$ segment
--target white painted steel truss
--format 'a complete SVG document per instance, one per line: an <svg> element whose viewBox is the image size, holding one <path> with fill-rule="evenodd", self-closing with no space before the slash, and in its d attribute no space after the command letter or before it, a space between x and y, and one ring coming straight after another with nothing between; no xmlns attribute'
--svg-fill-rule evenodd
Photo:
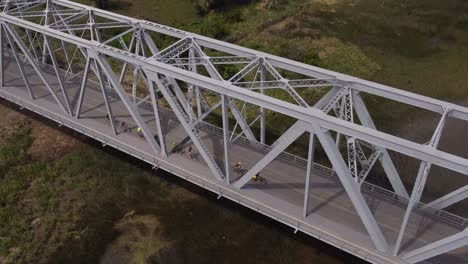
<svg viewBox="0 0 468 264"><path fill-rule="evenodd" d="M375 245L381 252L390 252L389 244L365 200L361 188L375 164L380 163L394 191L399 196L410 200L393 253L411 264L468 245L468 235L465 231L400 256L399 248L411 212L421 197L432 164L467 175L468 171L468 160L437 149L447 117L468 121L468 109L460 106L319 68L150 22L131 18L64 0L12 1L2 0L0 6L3 11L0 15L1 58L9 51L17 63L31 98L36 98L25 68L31 66L65 114L79 119L88 81L92 79L99 83L111 126L115 134L119 133L109 99L114 96L122 102L147 141L157 154L167 157L169 153L160 119L160 103L163 99L174 113L216 179L238 188L243 187L304 133L309 135L308 157L303 216L307 217L310 178L313 165L315 142L319 142ZM440 114L440 122L429 144L419 144L377 130L361 95L368 94L399 102ZM238 178L232 177L230 151L232 143L242 137L252 142L266 143L267 111L276 112L292 119L296 122L270 145L265 156ZM224 143L223 164L219 164L206 147L197 126L216 112L221 117ZM412 194L408 194L388 151L396 152L419 160L421 165ZM442 209L468 197L468 191L466 186L433 202L427 206ZM139 105L146 102L151 105L157 129L155 133L148 127L138 109ZM67 81L78 76L82 79L78 99L75 103L67 93ZM58 87L51 85L45 76L45 64L51 65L59 81ZM345 154L340 151L340 141L344 139ZM1 84L5 78L2 58ZM311 91L316 95L321 95L319 100L310 95Z"/></svg>

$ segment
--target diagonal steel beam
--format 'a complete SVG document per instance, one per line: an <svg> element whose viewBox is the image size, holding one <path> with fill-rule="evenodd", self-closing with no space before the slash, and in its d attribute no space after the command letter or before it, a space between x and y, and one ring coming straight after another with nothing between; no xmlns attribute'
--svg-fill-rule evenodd
<svg viewBox="0 0 468 264"><path fill-rule="evenodd" d="M251 180L253 176L259 173L263 169L271 162L280 154L291 144L300 136L304 133L305 129L305 123L301 121L296 121L296 123L280 136L270 148L270 151L261 159L248 171L238 180L234 183L234 187L241 188Z"/></svg>
<svg viewBox="0 0 468 264"><path fill-rule="evenodd" d="M393 162L387 149L377 146L376 145L377 150L382 152L379 159L384 170L395 192L399 195L403 197L408 198L409 196L407 191L395 166ZM353 91L353 95L354 109L362 125L376 130L376 127L372 119L359 92Z"/></svg>
<svg viewBox="0 0 468 264"><path fill-rule="evenodd" d="M281 81L284 83L284 87L286 90L300 106L307 108L309 107L308 103L301 97L289 83L289 82L284 79L281 75L268 61L269 60L263 60L263 64L268 71L279 81Z"/></svg>
<svg viewBox="0 0 468 264"><path fill-rule="evenodd" d="M49 55L52 61L53 66L61 91L62 91L65 102L65 106L66 106L68 111L70 114L72 113L69 98L64 85L62 78L60 74L60 68L57 61L56 57L50 42L49 37L45 36L44 35L45 45L46 45L49 52Z"/></svg>
<svg viewBox="0 0 468 264"><path fill-rule="evenodd" d="M75 114L75 118L79 118L80 117L81 109L84 98L86 88L88 80L89 72L91 69L91 59L89 55L87 56L86 57L86 62L85 67L83 71L83 77L79 92L79 95L76 107Z"/></svg>
<svg viewBox="0 0 468 264"><path fill-rule="evenodd" d="M468 245L468 229L461 232L441 240L434 242L430 244L407 253L402 256L403 260L411 264L420 262L428 259L448 252Z"/></svg>
<svg viewBox="0 0 468 264"><path fill-rule="evenodd" d="M388 245L384 236L365 200L360 191L359 185L352 178L349 172L348 168L341 155L338 148L329 132L324 132L320 126L314 125L312 128L325 152L341 182L356 210L376 247L379 251L386 252L388 249Z"/></svg>
<svg viewBox="0 0 468 264"><path fill-rule="evenodd" d="M63 104L59 99L56 94L47 80L44 76L42 72L39 68L36 63L31 57L31 56L21 40L17 35L13 29L11 29L9 25L3 24L4 28L8 31L9 38L11 37L21 50L23 54L26 58L35 71L36 73L54 98L65 113L69 114L66 107Z"/></svg>
<svg viewBox="0 0 468 264"><path fill-rule="evenodd" d="M157 86L164 96L166 100L169 104L178 118L185 130L203 158L213 174L219 181L223 181L225 177L214 159L206 148L188 116L180 105L176 100L169 89L157 76L153 74L149 74L148 77L150 80L155 82Z"/></svg>
<svg viewBox="0 0 468 264"><path fill-rule="evenodd" d="M155 91L154 82L150 80L148 80L148 88L150 92L151 100L153 108L153 113L154 111L156 125L159 142L161 149L161 155L165 157L167 157L167 150L165 142L165 137L162 126L161 121L159 110L159 105L157 95Z"/></svg>
<svg viewBox="0 0 468 264"><path fill-rule="evenodd" d="M427 204L426 207L427 207L438 210L442 210L452 205L464 200L468 198L468 185L467 185L452 192L446 195Z"/></svg>
<svg viewBox="0 0 468 264"><path fill-rule="evenodd" d="M396 244L394 250L394 256L398 255L403 238L413 209L415 205L419 202L425 187L427 180L428 175L432 166L432 163L426 161L422 161L420 165L415 184L411 195L408 204L399 233ZM446 110L441 118L439 123L431 139L430 144L431 146L436 148L440 141L441 136L443 128L445 124L447 116L450 111Z"/></svg>
<svg viewBox="0 0 468 264"><path fill-rule="evenodd" d="M20 59L19 54L14 44L8 35L3 33L4 27L3 25L0 25L0 27L2 30L2 36L6 36L5 37L10 45L12 52L16 62L17 62L19 70L31 99L35 99L35 97L28 77L24 66L24 62ZM3 53L2 56L2 84L3 86L4 78L4 74L3 76L4 71L3 64ZM4 52L3 50L2 53Z"/></svg>
<svg viewBox="0 0 468 264"><path fill-rule="evenodd" d="M232 113L242 130L245 136L250 140L257 141L257 140L249 125L233 100L229 97L227 97L228 102L228 106ZM223 79L219 73L213 65L208 59L204 65L208 72L211 78L222 81ZM193 41L192 46L198 54L199 56L206 57L206 55L196 42Z"/></svg>
<svg viewBox="0 0 468 264"><path fill-rule="evenodd" d="M314 167L314 163L315 141L315 137L313 133L310 133L309 140L308 158L307 163L306 173L305 190L304 194L303 213L302 215L304 218L308 216L309 204L310 197L311 179L312 174Z"/></svg>
<svg viewBox="0 0 468 264"><path fill-rule="evenodd" d="M103 97L106 108L108 115L109 121L111 125L114 135L117 135L116 123L115 120L108 94L105 79L102 73L101 67L98 66L96 60L94 60L94 65L96 69L98 78L102 92Z"/></svg>
<svg viewBox="0 0 468 264"><path fill-rule="evenodd" d="M93 57L97 61L100 66L122 101L126 107L128 111L142 131L146 139L155 152L156 153L160 153L160 147L154 138L142 117L139 112L138 109L130 99L122 86L118 80L117 76L116 76L111 67L105 59L94 50L89 50L89 56Z"/></svg>

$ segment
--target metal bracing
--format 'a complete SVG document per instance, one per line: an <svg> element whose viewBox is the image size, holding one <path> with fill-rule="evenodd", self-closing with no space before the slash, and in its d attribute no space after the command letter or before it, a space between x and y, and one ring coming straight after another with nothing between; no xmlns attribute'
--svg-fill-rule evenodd
<svg viewBox="0 0 468 264"><path fill-rule="evenodd" d="M255 136L251 130L249 125L242 114L239 110L235 102L231 98L227 97L228 103L229 108L233 114L234 117L238 123L246 137L251 140L257 141ZM205 67L211 77L212 78L218 80L224 80L209 59L208 59L204 65ZM201 57L208 57L203 51L198 44L191 39L192 47L197 54Z"/></svg>
<svg viewBox="0 0 468 264"><path fill-rule="evenodd" d="M153 108L153 112L154 112L157 131L157 134L159 139L159 143L161 150L161 154L165 157L167 157L167 150L165 142L165 136L162 127L160 115L159 110L159 106L158 99L154 85L154 81L149 81L148 90L149 88L150 93L151 101Z"/></svg>
<svg viewBox="0 0 468 264"><path fill-rule="evenodd" d="M160 153L160 147L144 121L135 105L130 99L118 80L116 76L111 67L105 59L95 51L91 50L88 55L92 57L97 63L103 71L105 75L112 85L114 89L118 94L120 99L123 103L127 109L129 113L133 118L142 131L144 136L152 148L154 149L155 153Z"/></svg>
<svg viewBox="0 0 468 264"><path fill-rule="evenodd" d="M360 191L360 186L354 181L353 181L348 168L341 155L338 148L329 132L324 130L316 124L312 129L314 134L315 134L320 142L341 182L363 223L374 243L377 249L384 252L388 250L388 245L383 234Z"/></svg>
<svg viewBox="0 0 468 264"><path fill-rule="evenodd" d="M75 113L75 117L78 118L80 117L81 109L83 102L86 88L88 80L89 72L91 68L91 58L88 56L87 55L85 67L83 71L83 77L80 88L79 93L78 101L77 101Z"/></svg>
<svg viewBox="0 0 468 264"><path fill-rule="evenodd" d="M378 157L380 162L389 181L392 186L394 191L399 195L403 197L409 197L408 193L393 162L387 149L383 148L379 146L375 146L377 152L378 151L382 153ZM375 125L371 117L359 92L353 92L353 104L355 112L359 119L362 125L368 127L372 129L376 129Z"/></svg>
<svg viewBox="0 0 468 264"><path fill-rule="evenodd" d="M314 167L315 137L313 133L310 133L309 139L308 158L306 173L305 189L304 196L303 213L303 217L307 217L308 216L309 204L310 196L311 180L312 174Z"/></svg>
<svg viewBox="0 0 468 264"><path fill-rule="evenodd" d="M266 115L265 108L261 107L260 107L259 111L260 119L260 143L264 144L265 143L266 129ZM261 94L265 94L265 88L264 90L266 77L265 68L263 64L261 64L260 67L259 71L260 77L260 92Z"/></svg>
<svg viewBox="0 0 468 264"><path fill-rule="evenodd" d="M402 259L409 263L417 263L428 259L445 253L468 245L468 229L461 232L430 244L420 248L407 253L402 256Z"/></svg>
<svg viewBox="0 0 468 264"><path fill-rule="evenodd" d="M361 187L376 163L380 162L397 196L408 198L408 194L389 154L391 150L418 160L421 165L398 237L394 258L411 263L446 252L461 245L458 241L465 239L463 233L458 237L453 236L401 256L398 252L412 208L419 202L430 168L433 164L468 176L468 159L436 149L447 117L468 121L468 108L437 100L297 62L150 22L127 17L66 0L28 1L0 1L0 6L4 11L0 16L0 56L4 55L16 60L32 101L36 99L29 83L31 74L26 71L30 65L66 116L80 117L88 86L93 80L89 70L94 72L103 93L103 101L109 116L111 129L117 135L110 97L116 97L120 99L138 127L142 128L145 141L154 151L154 160L166 160L167 154L164 131L161 121L159 99L166 101L215 178L215 183L240 193L250 193L250 188L239 190L231 187L231 156L239 143L235 140L242 137L242 144L269 151L238 180L232 183L233 187L241 188L255 175L281 154L304 132L310 133L307 161L302 212L297 215L304 221L310 218L308 210L312 181L315 175L314 158L315 136L322 146L375 246L384 255L392 255L377 222L363 198ZM365 93L400 102L441 114L441 119L429 144L420 144L378 131L361 97ZM206 117L221 108L218 134L223 140L223 154L214 157L203 143L199 129L211 125ZM281 114L298 121L271 146L264 145L267 126L267 116L270 112ZM467 186L427 204L439 210L465 199L468 195ZM309 89L327 92L313 106L298 94ZM73 77L80 82L77 101L68 101L67 86ZM150 131L138 110L143 108L153 113L157 131ZM236 65L240 70L226 81L220 75L223 65ZM268 89L284 89L294 100L294 104L269 94ZM76 54L87 60L83 72L68 74L73 64L77 64ZM160 50L156 33L176 38L167 48ZM245 108L240 109L239 103L260 109L258 115L247 121ZM333 139L329 131L342 136L348 148L341 154L339 143ZM61 89L57 94L46 77L51 77ZM301 78L290 80L284 78L283 70ZM207 56L207 49L224 54L216 57ZM3 60L0 59L0 83L4 78ZM65 52L64 61L54 54L61 50ZM231 114L237 124L230 129L229 118ZM60 69L62 62L67 62L68 69ZM111 60L119 62L122 66L110 65ZM241 135L236 134L236 126L241 127ZM74 47L74 53L68 54L69 47ZM203 66L208 76L199 71ZM260 131L258 139L252 131ZM225 166L221 170L217 162ZM57 97L61 92L65 98ZM53 65L55 74L50 73ZM47 65L48 57L52 65ZM360 121L355 123L355 115Z"/></svg>
<svg viewBox="0 0 468 264"><path fill-rule="evenodd" d="M224 154L224 158L225 164L224 162L225 170L226 181L229 185L231 182L231 176L230 178L231 172L231 150L230 152L231 143L229 139L229 128L228 107L228 103L226 97L227 96L222 95L221 98L222 112L223 134Z"/></svg>
<svg viewBox="0 0 468 264"><path fill-rule="evenodd" d="M225 82L215 80L188 72L184 70L166 65L160 62L147 59L122 50L103 45L93 45L90 41L81 39L62 32L57 32L46 28L46 27L3 14L0 17L5 23L11 23L34 30L42 31L47 35L61 39L83 47L92 47L101 53L128 62L138 63L147 70L161 73L161 74L175 78L185 82L194 84L214 92L225 94L258 106L262 106L271 110L308 122L315 122L320 121L321 124L341 133L359 138L366 142L399 152L422 160L432 160L434 164L444 167L449 168L462 173L468 172L468 162L466 159L446 153L440 155L440 151L431 149L420 144L355 124L340 120L328 117L319 110L311 108L306 111L301 107L277 99L272 97L263 95L236 87ZM459 117L461 112L468 111L462 107L458 106L454 107L451 117Z"/></svg>
<svg viewBox="0 0 468 264"><path fill-rule="evenodd" d="M16 33L13 29L11 29L9 25L3 24L5 25L1 25L6 29L7 32L5 32L9 40L11 45L14 46L13 42L16 43L31 66L32 66L36 73L47 88L53 97L57 102L60 106L64 112L69 113L64 105L57 96L57 94L56 93L47 80L44 76L41 70L37 65L35 61L31 58L31 54L27 51L27 49L24 45L24 44Z"/></svg>
<svg viewBox="0 0 468 264"><path fill-rule="evenodd" d="M32 99L36 98L35 97L31 85L27 76L26 71L24 66L24 62L20 59L19 54L14 44L8 35L4 33L1 34L5 36L9 44L16 62L18 66L19 70L29 94ZM4 31L4 26L0 24L0 28ZM2 76L3 74L3 70L2 70Z"/></svg>
<svg viewBox="0 0 468 264"><path fill-rule="evenodd" d="M152 81L154 81L159 89L163 94L174 112L177 116L182 125L192 141L200 153L210 169L214 176L220 181L224 179L225 177L216 162L207 149L204 145L194 126L193 125L192 121L182 107L170 90L158 77L152 74L148 74L148 78Z"/></svg>
<svg viewBox="0 0 468 264"><path fill-rule="evenodd" d="M60 73L60 68L57 61L51 42L49 41L49 37L44 36L44 44L46 45L49 52L49 55L51 59L54 70L56 74L59 86L64 98L66 108L69 113L72 113L70 101L64 85L64 81Z"/></svg>
<svg viewBox="0 0 468 264"><path fill-rule="evenodd" d="M118 134L116 127L116 121L113 113L111 104L108 93L104 76L103 76L101 68L97 65L97 63L95 59L93 59L94 64L93 64L95 67L97 72L97 76L99 81L101 90L103 95L104 101L106 108L107 112L107 116L106 117L108 118L112 128L114 135Z"/></svg>
<svg viewBox="0 0 468 264"><path fill-rule="evenodd" d="M259 173L263 169L291 144L300 136L304 133L306 127L304 122L300 121L295 121L297 122L279 137L271 147L268 153L249 170L238 180L234 183L234 187L241 188L251 180L253 176Z"/></svg>
<svg viewBox="0 0 468 264"><path fill-rule="evenodd" d="M426 161L422 161L420 165L413 190L409 200L408 204L403 220L397 240L394 250L394 255L397 256L399 252L402 241L413 209L415 204L419 202L424 190L431 167L432 163ZM435 131L428 145L436 149L440 141L443 129L445 125L447 116L450 111L449 109L446 109L443 114Z"/></svg>
<svg viewBox="0 0 468 264"><path fill-rule="evenodd" d="M450 193L427 204L426 206L437 210L441 210L446 208L457 203L466 199L468 199L468 186L464 186Z"/></svg>
<svg viewBox="0 0 468 264"><path fill-rule="evenodd" d="M286 79L282 77L280 73L266 60L262 60L262 64L268 72L269 72L273 75L275 79L284 83L284 88L300 106L307 108L309 107L308 103L301 97Z"/></svg>

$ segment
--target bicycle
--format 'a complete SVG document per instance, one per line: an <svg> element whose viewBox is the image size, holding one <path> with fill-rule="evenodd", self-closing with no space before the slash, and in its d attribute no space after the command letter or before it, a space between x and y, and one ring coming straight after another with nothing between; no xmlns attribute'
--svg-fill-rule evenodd
<svg viewBox="0 0 468 264"><path fill-rule="evenodd" d="M267 179L261 176L257 176L259 175L255 176L254 175L253 180L254 182L265 183L267 183Z"/></svg>

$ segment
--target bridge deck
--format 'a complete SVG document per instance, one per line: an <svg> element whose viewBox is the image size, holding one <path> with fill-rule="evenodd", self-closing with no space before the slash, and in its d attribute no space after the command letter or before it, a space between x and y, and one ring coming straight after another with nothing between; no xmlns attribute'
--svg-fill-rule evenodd
<svg viewBox="0 0 468 264"><path fill-rule="evenodd" d="M340 183L324 173L317 170L312 177L309 217L305 218L301 217L304 195L305 169L283 159L276 159L261 173L267 179L267 183L251 183L240 190L216 180L200 156L190 161L187 155L171 154L166 158L154 153L152 148L134 132L121 133L114 135L107 119L101 91L97 84L89 82L85 95L82 118L78 119L65 115L30 67L26 69L36 97L35 101L30 98L15 62L8 55L5 59L6 74L4 88L0 90L0 96L87 135L150 163L232 200L258 211L290 226L360 257L374 263L405 263L388 253L383 253L375 250L373 244ZM414 213L408 226L406 238L402 248L404 252L443 238L461 231L462 227L450 223L440 218L420 213ZM404 204L386 199L381 196L366 192L366 199L389 243L394 245L405 209ZM169 152L173 142L178 142L187 138L184 130L169 110L161 111ZM263 156L262 152L238 141L232 148L232 161L243 161L244 167L248 168ZM222 136L203 129L201 133L204 142L222 168L223 152ZM468 256L466 248L430 260L430 263L468 263ZM111 105L118 120L126 122L132 126L132 120L122 103L114 98ZM151 110L142 106L139 110L152 131L156 131L153 116ZM66 82L69 95L73 96L76 103L80 79ZM46 77L54 86L58 87L57 79L52 73ZM183 147L191 144L188 140Z"/></svg>

